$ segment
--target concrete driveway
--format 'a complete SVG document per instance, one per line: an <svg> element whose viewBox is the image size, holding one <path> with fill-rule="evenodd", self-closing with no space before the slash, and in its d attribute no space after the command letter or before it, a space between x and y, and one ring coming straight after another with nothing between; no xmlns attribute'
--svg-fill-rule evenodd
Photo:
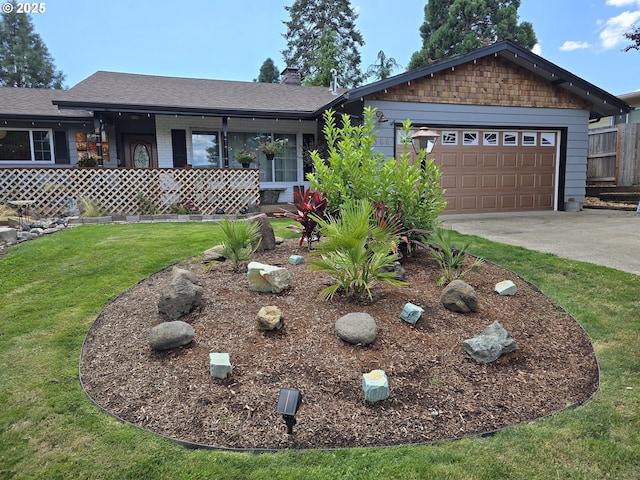
<svg viewBox="0 0 640 480"><path fill-rule="evenodd" d="M444 226L463 234L476 235L494 241L526 248L563 257L601 265L640 275L640 214L635 212L611 210L586 209L579 212L536 212L457 215L441 215Z"/></svg>

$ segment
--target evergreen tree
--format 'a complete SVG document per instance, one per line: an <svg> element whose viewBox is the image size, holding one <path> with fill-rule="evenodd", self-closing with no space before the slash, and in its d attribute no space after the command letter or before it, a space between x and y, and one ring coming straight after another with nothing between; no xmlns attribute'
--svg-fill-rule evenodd
<svg viewBox="0 0 640 480"><path fill-rule="evenodd" d="M56 70L53 60L39 35L33 31L33 25L28 15L16 13L16 1L12 0L13 10L9 13L2 13L2 20L0 24L0 86L31 88L54 88L59 89L63 88L64 74Z"/></svg>
<svg viewBox="0 0 640 480"><path fill-rule="evenodd" d="M420 68L434 61L467 53L481 47L506 39L511 40L523 47L529 49L533 48L537 41L532 24L528 22L518 23L517 11L520 5L520 0L429 0L425 7L425 21L420 28L423 45L421 50L413 54L408 69Z"/></svg>
<svg viewBox="0 0 640 480"><path fill-rule="evenodd" d="M279 71L271 58L267 58L262 65L259 73L258 82L263 83L279 83Z"/></svg>
<svg viewBox="0 0 640 480"><path fill-rule="evenodd" d="M320 46L318 51L317 68L314 73L304 81L304 85L317 86L323 86L327 87L331 86L333 78L332 70L338 71L339 66L338 61L339 52L336 43L336 33L327 24L323 30L320 39Z"/></svg>
<svg viewBox="0 0 640 480"><path fill-rule="evenodd" d="M355 27L357 16L352 9L349 0L295 0L292 5L284 8L290 13L290 20L284 22L288 31L283 35L287 42L287 48L281 52L287 66L298 67L303 79L315 82L331 74L322 71L328 62L337 66L338 86L351 87L359 85L364 80L360 70L361 58L358 48L364 45L363 37ZM327 35L335 35L333 48L326 45ZM334 57L331 62L320 56L325 55L331 50ZM323 40L325 48L321 51Z"/></svg>
<svg viewBox="0 0 640 480"><path fill-rule="evenodd" d="M640 50L640 27L637 27L624 34L624 37L632 42L632 43L625 47L622 51L626 52L632 49Z"/></svg>
<svg viewBox="0 0 640 480"><path fill-rule="evenodd" d="M375 81L376 80L383 80L389 77L394 69L401 66L396 62L394 58L387 58L383 51L381 50L377 53L376 62L368 67L367 74L366 73L367 78L373 77Z"/></svg>

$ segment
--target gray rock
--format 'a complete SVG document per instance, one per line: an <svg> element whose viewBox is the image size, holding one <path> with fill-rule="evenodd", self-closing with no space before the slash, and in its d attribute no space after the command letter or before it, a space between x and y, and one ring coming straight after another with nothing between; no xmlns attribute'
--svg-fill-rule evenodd
<svg viewBox="0 0 640 480"><path fill-rule="evenodd" d="M463 347L468 354L477 362L483 364L492 362L499 358L501 355L515 351L517 348L516 342L498 321L490 325L479 335L463 342Z"/></svg>
<svg viewBox="0 0 640 480"><path fill-rule="evenodd" d="M272 227L266 214L260 214L248 218L247 221L251 223L259 223L259 228L260 234L262 239L260 245L257 250L258 252L262 251L271 250L275 249L276 243L275 239L275 235Z"/></svg>
<svg viewBox="0 0 640 480"><path fill-rule="evenodd" d="M445 308L455 312L463 313L476 312L478 308L478 298L474 289L462 280L453 280L450 284L445 287L441 295L441 301Z"/></svg>
<svg viewBox="0 0 640 480"><path fill-rule="evenodd" d="M152 349L157 350L166 350L185 345L191 342L195 335L193 327L185 322L181 321L173 321L169 322L164 322L152 328L149 335L149 343Z"/></svg>
<svg viewBox="0 0 640 480"><path fill-rule="evenodd" d="M499 295L504 296L511 296L517 294L517 287L513 281L509 280L506 280L499 282L495 285L494 289Z"/></svg>
<svg viewBox="0 0 640 480"><path fill-rule="evenodd" d="M17 243L18 238L16 230L12 228L2 226L0 229L0 244L4 244L11 245Z"/></svg>
<svg viewBox="0 0 640 480"><path fill-rule="evenodd" d="M169 286L162 290L158 303L158 312L168 317L173 320L175 320L189 313L196 308L200 304L204 291L202 287L196 284L197 278L194 273L184 269L174 268L173 273L172 282Z"/></svg>
<svg viewBox="0 0 640 480"><path fill-rule="evenodd" d="M354 312L340 317L335 323L335 330L337 335L343 340L349 343L367 345L374 342L377 332L377 325L373 317L366 313L358 312Z"/></svg>
<svg viewBox="0 0 640 480"><path fill-rule="evenodd" d="M256 262L249 262L247 269L247 275L250 291L279 293L290 287L291 276L289 272L284 268L269 265Z"/></svg>
<svg viewBox="0 0 640 480"><path fill-rule="evenodd" d="M259 330L265 330L269 331L282 328L284 324L282 315L282 311L276 306L265 306L260 309L257 315L257 321Z"/></svg>
<svg viewBox="0 0 640 480"><path fill-rule="evenodd" d="M395 273L396 278L401 281L406 281L406 272L399 261L394 261L388 266L381 268L380 271L385 272L391 272Z"/></svg>
<svg viewBox="0 0 640 480"><path fill-rule="evenodd" d="M222 252L224 249L224 245L217 245L207 250L203 254L203 263L208 263L212 261L222 261L226 260Z"/></svg>

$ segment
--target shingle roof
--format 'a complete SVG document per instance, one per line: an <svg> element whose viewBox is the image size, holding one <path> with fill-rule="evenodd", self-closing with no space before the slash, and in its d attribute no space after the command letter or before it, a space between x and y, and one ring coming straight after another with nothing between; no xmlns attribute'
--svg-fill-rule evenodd
<svg viewBox="0 0 640 480"><path fill-rule="evenodd" d="M53 99L64 98L70 92L62 90L6 87L0 87L0 115L8 117L24 118L43 117L57 118L61 117L76 118L91 118L93 113L83 110L70 110L60 111L52 102Z"/></svg>
<svg viewBox="0 0 640 480"><path fill-rule="evenodd" d="M118 111L145 111L157 113L212 114L234 114L246 116L256 115L278 118L299 118L313 116L338 97L326 87L312 87L293 85L170 77L98 71L70 89L65 97L54 102L64 108L90 108L97 111L103 110Z"/></svg>

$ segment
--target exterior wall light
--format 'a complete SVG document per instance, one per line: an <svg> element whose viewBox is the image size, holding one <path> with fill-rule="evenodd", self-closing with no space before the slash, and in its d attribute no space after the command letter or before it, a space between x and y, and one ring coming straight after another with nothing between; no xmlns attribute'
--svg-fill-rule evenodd
<svg viewBox="0 0 640 480"><path fill-rule="evenodd" d="M281 388L280 390L276 408L276 412L282 415L287 427L287 434L293 434L293 427L296 423L295 415L302 401L302 396L299 390L292 388Z"/></svg>
<svg viewBox="0 0 640 480"><path fill-rule="evenodd" d="M432 151L440 135L436 132L430 130L426 127L422 127L415 132L415 133L411 135L412 145L416 154L422 150L426 150L426 154L431 154Z"/></svg>

